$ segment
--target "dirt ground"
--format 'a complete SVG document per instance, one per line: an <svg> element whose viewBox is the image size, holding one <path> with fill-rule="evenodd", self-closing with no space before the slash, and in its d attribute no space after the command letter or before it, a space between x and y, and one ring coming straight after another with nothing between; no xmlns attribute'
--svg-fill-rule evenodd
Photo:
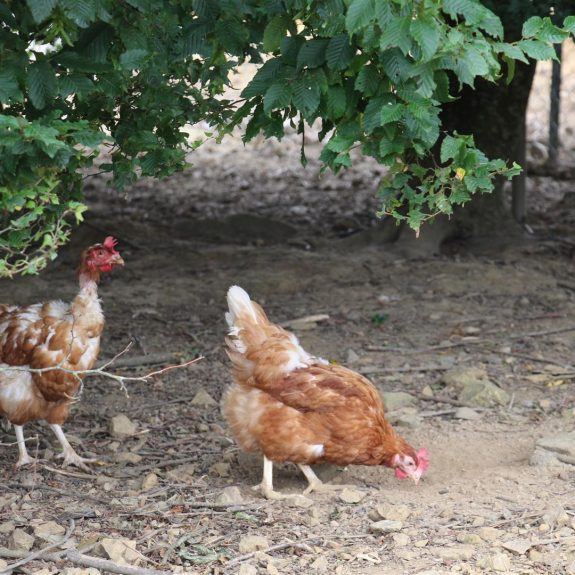
<svg viewBox="0 0 575 575"><path fill-rule="evenodd" d="M142 181L125 197L119 197L96 178L87 182L91 213L61 256L39 277L0 282L0 300L23 304L54 298L71 299L75 293L74 268L80 249L110 233L116 236L127 266L103 280L100 291L107 319L101 357L108 360L133 341L129 357L171 353L173 363L204 355L198 364L146 381L127 382L129 397L110 378L89 377L64 429L79 452L100 457L93 476L53 462L56 443L45 423L26 425L29 450L43 459L32 469L14 470L17 452L12 429L0 433L0 557L10 564L61 539L68 529L68 541L18 569L25 573L73 575L80 563L66 560L64 549L166 572L266 574L319 573L351 574L534 573L575 574L575 467L565 462L551 466L531 464L537 439L575 429L575 369L571 364L575 342L574 221L573 182L540 177L528 180L534 206L530 223L537 234L509 250L475 253L458 246L430 259L405 259L388 247L369 243L369 231L375 224L377 166L366 160L339 177L318 175L317 146L309 142L310 165L304 172L298 164L299 138L292 134L283 145L261 141L246 148L230 139L220 147L208 142L193 158L195 169L162 182ZM231 378L223 349L225 292L233 283L243 286L279 323L321 313L330 317L294 328L305 349L365 373L382 392L409 392L413 404L394 415L399 431L415 446L429 449L431 468L419 485L396 480L388 468L322 468L319 475L334 483L354 485L351 495L310 494L309 501L268 502L249 488L261 480L261 460L240 453L219 410L219 400ZM490 380L509 394L503 406L473 407L475 419L461 419L457 392L442 383L443 375L456 368L484 368ZM283 492L300 494L307 484L294 465L276 466L275 487ZM123 438L111 436L110 419L122 413L137 425L134 434ZM393 533L376 531L378 520L400 520ZM157 366L117 369L125 376L145 375ZM230 485L240 489L226 504Z"/></svg>

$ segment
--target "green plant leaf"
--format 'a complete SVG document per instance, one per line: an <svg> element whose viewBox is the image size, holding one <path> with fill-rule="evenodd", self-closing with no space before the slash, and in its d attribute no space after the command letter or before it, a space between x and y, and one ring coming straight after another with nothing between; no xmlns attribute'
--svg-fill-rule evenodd
<svg viewBox="0 0 575 575"><path fill-rule="evenodd" d="M330 38L326 51L326 58L328 66L333 70L343 70L347 68L353 56L353 50L350 44L350 40L347 34L343 33Z"/></svg>
<svg viewBox="0 0 575 575"><path fill-rule="evenodd" d="M376 0L351 0L346 16L346 29L352 34L367 26L372 21L375 19L375 6Z"/></svg>
<svg viewBox="0 0 575 575"><path fill-rule="evenodd" d="M423 58L427 60L431 59L436 53L439 47L440 35L440 31L439 27L433 18L429 16L423 15L411 21L410 29L413 36L419 45L422 51Z"/></svg>
<svg viewBox="0 0 575 575"><path fill-rule="evenodd" d="M51 15L57 4L58 0L26 0L26 3L31 13L34 20L37 24L41 24L45 20Z"/></svg>
<svg viewBox="0 0 575 575"><path fill-rule="evenodd" d="M320 66L326 61L326 51L328 43L328 39L321 39L313 39L303 44L298 54L297 61L297 70L300 70L304 68L315 68Z"/></svg>
<svg viewBox="0 0 575 575"><path fill-rule="evenodd" d="M291 21L286 15L278 15L270 20L264 31L263 38L263 48L265 52L274 52L279 49L281 41L285 36Z"/></svg>
<svg viewBox="0 0 575 575"><path fill-rule="evenodd" d="M538 16L533 16L523 23L522 30L522 36L528 38L536 36L538 32L542 29L544 23L542 18Z"/></svg>
<svg viewBox="0 0 575 575"><path fill-rule="evenodd" d="M520 40L517 44L529 58L537 60L557 59L556 53L553 47L539 40Z"/></svg>
<svg viewBox="0 0 575 575"><path fill-rule="evenodd" d="M55 74L49 63L45 60L38 60L30 65L27 76L26 81L28 96L32 104L36 109L41 110L46 106L47 102L53 98L56 93L57 87L57 82Z"/></svg>

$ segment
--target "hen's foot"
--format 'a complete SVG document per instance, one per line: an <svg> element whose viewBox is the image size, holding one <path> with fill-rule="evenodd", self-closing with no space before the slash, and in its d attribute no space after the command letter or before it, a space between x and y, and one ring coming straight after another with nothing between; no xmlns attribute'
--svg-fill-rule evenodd
<svg viewBox="0 0 575 575"><path fill-rule="evenodd" d="M311 501L302 495L298 494L284 494L276 491L271 487L265 483L261 483L257 485L252 487L252 489L261 493L266 499L273 500L288 500L292 501L297 500L303 503L311 503Z"/></svg>
<svg viewBox="0 0 575 575"><path fill-rule="evenodd" d="M15 465L15 468L18 469L24 466L37 463L37 459L33 457L29 456L27 453L23 456L21 455L18 459Z"/></svg>
<svg viewBox="0 0 575 575"><path fill-rule="evenodd" d="M66 450L56 456L57 459L63 459L62 465L63 467L74 466L79 468L89 473L92 473L92 469L91 469L85 464L90 463L94 464L98 462L98 458L84 458L80 456L72 449Z"/></svg>
<svg viewBox="0 0 575 575"><path fill-rule="evenodd" d="M353 485L339 484L331 484L325 483L318 479L309 482L309 486L303 491L303 495L307 495L312 492L321 493L332 493L336 491L340 491L346 489L354 489L357 487Z"/></svg>

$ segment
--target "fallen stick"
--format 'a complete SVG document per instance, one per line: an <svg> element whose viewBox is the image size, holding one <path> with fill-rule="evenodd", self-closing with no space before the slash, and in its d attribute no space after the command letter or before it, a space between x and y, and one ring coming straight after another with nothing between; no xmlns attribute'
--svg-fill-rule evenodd
<svg viewBox="0 0 575 575"><path fill-rule="evenodd" d="M75 521L70 518L68 529L63 537L60 541L51 544L42 549L32 553L14 563L7 565L4 569L0 570L0 575L5 574L11 574L13 570L26 564L44 555L49 550L60 546L68 540L70 539L75 529Z"/></svg>
<svg viewBox="0 0 575 575"><path fill-rule="evenodd" d="M291 548L309 550L309 546L305 544L317 540L321 537L316 537L314 538L310 538L298 543L296 542L287 542L271 546L266 549L255 551L241 555L229 561L225 566L225 571L237 564L252 558L257 554L262 553L267 554L271 552Z"/></svg>
<svg viewBox="0 0 575 575"><path fill-rule="evenodd" d="M69 550L66 554L65 558L71 562L86 567L92 567L104 572L109 572L121 575L168 575L174 573L171 571L163 571L152 569L129 566L130 565L121 565L112 561L82 554L75 550Z"/></svg>
<svg viewBox="0 0 575 575"><path fill-rule="evenodd" d="M446 398L431 396L431 397L421 394L414 394L419 400L434 402L439 403L443 403L451 405L458 407L468 407L477 411L482 411L482 408L469 405L454 399Z"/></svg>
<svg viewBox="0 0 575 575"><path fill-rule="evenodd" d="M155 365L172 363L175 359L174 354L170 353L150 353L152 354L121 358L115 361L113 365L116 368L131 368L150 365ZM108 360L103 360L97 364L97 369L105 366Z"/></svg>

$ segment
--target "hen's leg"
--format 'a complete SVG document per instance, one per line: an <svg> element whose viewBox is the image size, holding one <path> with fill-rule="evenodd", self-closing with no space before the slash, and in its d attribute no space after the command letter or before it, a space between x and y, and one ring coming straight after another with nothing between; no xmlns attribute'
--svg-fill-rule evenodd
<svg viewBox="0 0 575 575"><path fill-rule="evenodd" d="M298 464L298 466L305 476L308 481L309 485L302 494L306 495L314 491L319 492L330 492L355 487L351 485L336 485L323 483L317 476L310 466L306 465Z"/></svg>
<svg viewBox="0 0 575 575"><path fill-rule="evenodd" d="M63 453L57 456L59 458L63 458L63 466L73 465L89 472L91 471L86 465L86 463L93 463L97 461L97 459L84 458L78 455L68 441L60 425L56 424L50 424L50 426L54 432L63 449Z"/></svg>
<svg viewBox="0 0 575 575"><path fill-rule="evenodd" d="M259 491L268 499L278 500L292 497L294 495L282 494L273 490L273 462L264 455L263 458L263 478L261 483L252 488Z"/></svg>
<svg viewBox="0 0 575 575"><path fill-rule="evenodd" d="M26 446L23 431L23 426L18 425L14 425L17 442L19 453L19 457L16 466L18 468L25 465L32 463L36 461L35 459L29 456Z"/></svg>

